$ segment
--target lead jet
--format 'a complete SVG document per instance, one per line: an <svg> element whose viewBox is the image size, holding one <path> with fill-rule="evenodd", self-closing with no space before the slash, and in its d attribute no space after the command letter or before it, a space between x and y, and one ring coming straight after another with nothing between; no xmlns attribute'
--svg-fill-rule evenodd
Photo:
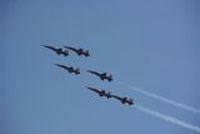
<svg viewBox="0 0 200 134"><path fill-rule="evenodd" d="M68 67L64 65L56 64L55 65L66 70L70 73L75 73L73 74L79 75L80 73L80 69L78 68L74 69L73 67Z"/></svg>
<svg viewBox="0 0 200 134"><path fill-rule="evenodd" d="M90 56L89 50L85 50L82 48L77 49L72 47L67 46L63 46L66 48L73 51L78 55L80 56L83 55L86 57Z"/></svg>
<svg viewBox="0 0 200 134"><path fill-rule="evenodd" d="M105 90L101 90L96 88L91 87L87 87L88 89L95 92L99 94L99 96L103 97L103 96L107 97L107 99L111 98L112 97L111 92L106 92Z"/></svg>
<svg viewBox="0 0 200 134"><path fill-rule="evenodd" d="M61 54L65 56L68 56L69 54L68 50L64 50L61 48L56 48L51 46L45 45L43 45L44 47L54 51L54 53L55 51L57 55L61 55Z"/></svg>
<svg viewBox="0 0 200 134"><path fill-rule="evenodd" d="M120 97L116 95L112 95L112 97L119 100L119 102L120 100L122 104L126 104L127 103L129 105L133 105L134 103L132 98L128 99L127 97Z"/></svg>
<svg viewBox="0 0 200 134"><path fill-rule="evenodd" d="M107 80L110 82L113 80L113 76L111 74L109 75L106 73L105 72L103 73L95 72L97 71L88 70L88 72L95 75L99 77L102 81Z"/></svg>

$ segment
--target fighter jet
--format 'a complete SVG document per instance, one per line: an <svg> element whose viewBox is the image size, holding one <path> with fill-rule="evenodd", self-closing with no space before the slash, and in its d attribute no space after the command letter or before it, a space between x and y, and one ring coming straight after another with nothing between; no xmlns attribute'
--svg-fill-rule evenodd
<svg viewBox="0 0 200 134"><path fill-rule="evenodd" d="M85 50L82 48L77 49L72 47L67 46L63 46L66 48L73 51L78 55L80 56L83 55L86 57L90 56L89 50Z"/></svg>
<svg viewBox="0 0 200 134"><path fill-rule="evenodd" d="M128 99L127 97L120 97L116 95L112 95L112 97L119 100L119 102L120 100L122 104L126 104L127 103L129 105L133 105L134 103L132 98Z"/></svg>
<svg viewBox="0 0 200 134"><path fill-rule="evenodd" d="M78 68L74 69L73 67L68 67L64 65L56 64L55 65L62 68L66 70L70 73L75 73L73 74L79 75L80 73L80 69Z"/></svg>
<svg viewBox="0 0 200 134"><path fill-rule="evenodd" d="M103 73L95 72L97 71L88 70L88 72L95 75L99 77L102 81L107 80L110 82L113 80L113 76L111 74L109 75L106 73L105 72Z"/></svg>
<svg viewBox="0 0 200 134"><path fill-rule="evenodd" d="M103 96L107 97L107 99L111 98L112 97L111 92L106 92L105 90L101 90L96 88L90 87L85 87L88 88L90 90L95 92L99 94L99 96L103 97Z"/></svg>
<svg viewBox="0 0 200 134"><path fill-rule="evenodd" d="M43 45L44 47L54 51L54 53L55 51L57 55L59 55L63 54L64 56L68 56L69 54L68 50L64 50L61 48L56 48L51 46L45 45Z"/></svg>

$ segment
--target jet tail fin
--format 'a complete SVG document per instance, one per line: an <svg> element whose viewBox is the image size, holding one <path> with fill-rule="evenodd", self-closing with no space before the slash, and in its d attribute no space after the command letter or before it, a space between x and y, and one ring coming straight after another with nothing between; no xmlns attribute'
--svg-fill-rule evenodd
<svg viewBox="0 0 200 134"><path fill-rule="evenodd" d="M77 75L80 74L80 68L78 68L74 70Z"/></svg>
<svg viewBox="0 0 200 134"><path fill-rule="evenodd" d="M87 57L90 56L89 50L86 50L85 53L86 58Z"/></svg>
<svg viewBox="0 0 200 134"><path fill-rule="evenodd" d="M108 77L108 80L109 82L113 80L113 75L111 73Z"/></svg>

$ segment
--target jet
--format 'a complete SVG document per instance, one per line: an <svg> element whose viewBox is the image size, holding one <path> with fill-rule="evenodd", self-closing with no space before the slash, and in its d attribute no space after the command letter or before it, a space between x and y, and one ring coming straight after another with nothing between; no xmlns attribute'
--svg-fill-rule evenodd
<svg viewBox="0 0 200 134"><path fill-rule="evenodd" d="M66 70L70 73L75 73L73 74L79 75L80 73L80 69L78 68L74 69L73 67L68 67L64 65L56 64L55 65L62 68Z"/></svg>
<svg viewBox="0 0 200 134"><path fill-rule="evenodd" d="M90 90L95 92L99 94L99 96L103 97L103 96L107 97L107 99L111 98L112 97L111 92L106 92L105 90L101 90L96 88L90 87L85 87L88 88Z"/></svg>
<svg viewBox="0 0 200 134"><path fill-rule="evenodd" d="M55 51L57 55L59 55L63 54L64 56L68 56L69 54L68 50L64 50L61 48L56 48L51 46L45 45L43 45L44 47L54 51L54 53Z"/></svg>
<svg viewBox="0 0 200 134"><path fill-rule="evenodd" d="M110 82L113 80L113 76L110 74L111 75L107 75L107 73L103 72L105 73L100 73L95 71L89 70L88 71L88 72L95 75L99 77L102 81L107 80Z"/></svg>
<svg viewBox="0 0 200 134"><path fill-rule="evenodd" d="M132 98L128 99L127 97L120 97L116 95L112 95L112 97L119 100L119 102L120 100L122 104L126 104L127 103L129 105L133 105L134 103Z"/></svg>
<svg viewBox="0 0 200 134"><path fill-rule="evenodd" d="M77 49L72 47L67 46L63 46L66 48L73 51L78 55L80 56L83 55L86 57L90 56L89 50L85 50L82 48Z"/></svg>

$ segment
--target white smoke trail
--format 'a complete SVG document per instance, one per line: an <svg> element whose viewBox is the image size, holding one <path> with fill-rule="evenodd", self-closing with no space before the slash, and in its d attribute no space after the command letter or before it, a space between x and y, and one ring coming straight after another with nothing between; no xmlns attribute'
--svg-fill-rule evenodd
<svg viewBox="0 0 200 134"><path fill-rule="evenodd" d="M195 131L199 133L200 133L200 128L199 126L195 126L186 122L182 121L168 115L166 115L157 111L154 111L152 110L139 105L136 105L135 103L135 108L145 113L153 116L164 120L170 123L172 123L188 129Z"/></svg>
<svg viewBox="0 0 200 134"><path fill-rule="evenodd" d="M128 87L132 89L137 92L147 96L161 101L175 106L186 110L194 113L200 113L200 109L195 108L187 105L185 104L179 103L169 99L162 96L158 95L157 94L146 91L139 88L134 87L129 85ZM124 85L126 85L120 82L118 82Z"/></svg>

